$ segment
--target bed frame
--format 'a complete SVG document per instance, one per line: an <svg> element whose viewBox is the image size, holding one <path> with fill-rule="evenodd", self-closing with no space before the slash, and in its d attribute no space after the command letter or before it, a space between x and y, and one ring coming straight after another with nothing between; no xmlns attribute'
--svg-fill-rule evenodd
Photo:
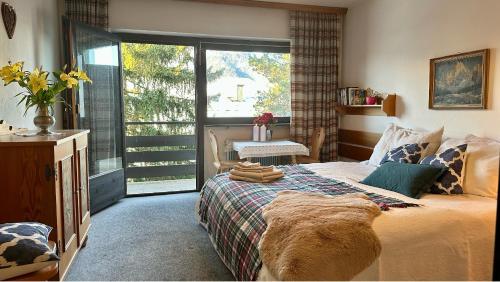
<svg viewBox="0 0 500 282"><path fill-rule="evenodd" d="M343 129L339 129L338 138L338 153L339 157L349 159L360 161L368 160L373 152L374 147L380 138L382 134L369 132Z"/></svg>

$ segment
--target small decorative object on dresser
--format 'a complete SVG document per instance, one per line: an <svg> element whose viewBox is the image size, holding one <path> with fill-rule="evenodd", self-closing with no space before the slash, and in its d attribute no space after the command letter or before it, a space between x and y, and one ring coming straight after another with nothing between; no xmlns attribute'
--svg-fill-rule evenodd
<svg viewBox="0 0 500 282"><path fill-rule="evenodd" d="M66 66L63 70L52 72L56 80L47 80L49 73L37 67L31 72L23 70L24 62L18 62L13 64L10 62L0 69L0 76L6 85L16 81L23 91L17 94L22 99L17 103L25 105L25 115L31 107L36 107L37 115L34 119L34 123L40 130L36 135L50 135L53 133L49 129L55 124L55 120L51 115L49 110L53 111L53 107L56 102L65 102L62 98L58 97L63 90L73 88L77 88L80 80L86 82L91 82L86 73L78 69L66 71Z"/></svg>
<svg viewBox="0 0 500 282"><path fill-rule="evenodd" d="M8 135L13 133L17 133L27 131L27 129L25 128L15 128L14 126L10 125L7 124L4 120L0 120L0 135Z"/></svg>
<svg viewBox="0 0 500 282"><path fill-rule="evenodd" d="M22 137L14 134L0 136L0 155L2 159L0 163L1 194L0 199L0 222L39 222L54 228L48 239L56 243L57 255L60 259L56 279L63 280L71 262L80 248L85 246L90 225L90 216L88 170L88 130L64 130L55 135Z"/></svg>
<svg viewBox="0 0 500 282"><path fill-rule="evenodd" d="M476 51L447 56L430 60L429 101L429 109L486 109L487 107L489 56L489 49L485 49Z"/></svg>

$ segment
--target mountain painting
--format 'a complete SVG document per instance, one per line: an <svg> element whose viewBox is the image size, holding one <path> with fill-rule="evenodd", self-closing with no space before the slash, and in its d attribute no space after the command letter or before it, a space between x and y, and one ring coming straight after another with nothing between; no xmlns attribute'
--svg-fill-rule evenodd
<svg viewBox="0 0 500 282"><path fill-rule="evenodd" d="M488 59L488 50L482 50L469 53L462 54L444 57L431 60L431 82L429 102L430 108L444 109L449 108L479 108L483 109L486 105L486 86Z"/></svg>

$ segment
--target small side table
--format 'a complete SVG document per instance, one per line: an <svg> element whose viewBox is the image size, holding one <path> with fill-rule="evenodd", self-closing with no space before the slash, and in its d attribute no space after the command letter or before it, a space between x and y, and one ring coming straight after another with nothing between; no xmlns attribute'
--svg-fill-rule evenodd
<svg viewBox="0 0 500 282"><path fill-rule="evenodd" d="M240 158L244 158L250 161L253 157L262 157L285 156L291 156L292 160L292 163L296 163L296 155L302 155L309 156L309 149L302 144L287 140L276 140L274 141L259 142L257 141L233 141L233 150L237 151Z"/></svg>

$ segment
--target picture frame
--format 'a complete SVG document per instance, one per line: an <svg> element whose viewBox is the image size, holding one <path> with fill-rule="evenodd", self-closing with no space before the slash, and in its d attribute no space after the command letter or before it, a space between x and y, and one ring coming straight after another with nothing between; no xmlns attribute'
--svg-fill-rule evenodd
<svg viewBox="0 0 500 282"><path fill-rule="evenodd" d="M489 48L480 50L457 54L436 58L430 60L429 99L429 109L443 110L464 109L487 109L488 95L489 55Z"/></svg>

